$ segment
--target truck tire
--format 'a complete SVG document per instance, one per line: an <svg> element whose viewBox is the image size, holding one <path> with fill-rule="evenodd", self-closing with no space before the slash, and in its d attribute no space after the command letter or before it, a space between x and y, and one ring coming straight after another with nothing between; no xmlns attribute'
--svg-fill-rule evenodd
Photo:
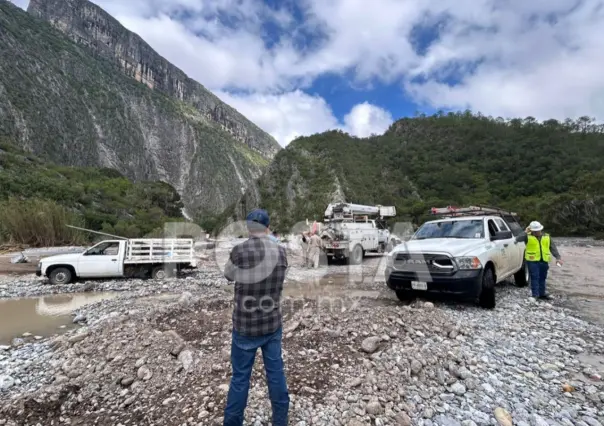
<svg viewBox="0 0 604 426"><path fill-rule="evenodd" d="M530 278L529 273L528 266L524 260L521 268L514 276L515 285L518 287L525 287L528 285Z"/></svg>
<svg viewBox="0 0 604 426"><path fill-rule="evenodd" d="M349 262L354 265L357 265L362 263L363 255L364 255L362 247L359 243L353 249L351 253L349 258Z"/></svg>
<svg viewBox="0 0 604 426"><path fill-rule="evenodd" d="M71 270L65 267L60 267L53 269L49 275L49 279L50 283L54 285L59 284L68 284L72 282L73 276Z"/></svg>
<svg viewBox="0 0 604 426"><path fill-rule="evenodd" d="M494 309L496 305L495 282L495 278L493 269L491 267L487 267L484 271L482 279L481 291L480 293L478 302L480 307L487 309Z"/></svg>
<svg viewBox="0 0 604 426"><path fill-rule="evenodd" d="M174 277L176 275L176 271L175 267L168 265L161 265L153 267L151 274L152 279L161 280Z"/></svg>
<svg viewBox="0 0 604 426"><path fill-rule="evenodd" d="M398 299L403 302L408 302L413 300L414 296L413 292L405 290L396 290L395 292Z"/></svg>

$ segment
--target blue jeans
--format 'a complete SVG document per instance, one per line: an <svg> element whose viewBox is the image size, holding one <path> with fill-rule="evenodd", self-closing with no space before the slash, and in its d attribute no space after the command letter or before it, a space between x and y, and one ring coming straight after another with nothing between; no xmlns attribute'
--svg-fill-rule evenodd
<svg viewBox="0 0 604 426"><path fill-rule="evenodd" d="M290 398L287 388L281 349L282 335L282 327L274 333L263 336L254 337L244 336L233 330L232 337L231 359L232 365L232 376L224 416L224 426L243 426L244 412L247 405L249 386L257 349L261 347L273 414L272 425L277 426L286 426L288 422L288 414Z"/></svg>
<svg viewBox="0 0 604 426"><path fill-rule="evenodd" d="M527 261L530 276L532 296L537 297L546 296L546 281L548 273L549 268L549 264L547 262L539 261Z"/></svg>

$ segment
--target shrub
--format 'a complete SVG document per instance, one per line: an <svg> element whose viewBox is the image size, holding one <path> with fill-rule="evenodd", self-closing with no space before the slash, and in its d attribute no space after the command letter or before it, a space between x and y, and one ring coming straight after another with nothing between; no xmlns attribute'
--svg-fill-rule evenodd
<svg viewBox="0 0 604 426"><path fill-rule="evenodd" d="M68 227L65 225L83 226L84 224L82 216L69 210L53 201L37 199L31 199L21 200L13 198L0 203L0 239L4 242L27 245L35 247L86 244L87 236L81 232Z"/></svg>

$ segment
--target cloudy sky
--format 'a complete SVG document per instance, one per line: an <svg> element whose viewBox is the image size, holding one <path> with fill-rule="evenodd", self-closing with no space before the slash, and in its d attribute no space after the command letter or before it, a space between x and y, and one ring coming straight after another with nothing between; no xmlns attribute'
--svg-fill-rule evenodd
<svg viewBox="0 0 604 426"><path fill-rule="evenodd" d="M598 0L341 0L94 0L129 29L137 33L161 54L286 145L295 137L338 127L360 137L383 132L393 120L421 111L429 114L437 110L463 110L467 108L488 115L507 117L564 118L588 115L601 120L604 116L604 2ZM12 0L25 8L28 0Z"/></svg>

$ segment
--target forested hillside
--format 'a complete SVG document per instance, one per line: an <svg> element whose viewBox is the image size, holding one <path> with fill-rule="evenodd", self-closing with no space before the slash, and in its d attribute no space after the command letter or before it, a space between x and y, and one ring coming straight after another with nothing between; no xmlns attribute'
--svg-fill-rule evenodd
<svg viewBox="0 0 604 426"><path fill-rule="evenodd" d="M395 205L399 213L397 221L411 220L418 225L424 219L431 206L486 204L506 207L519 213L524 224L536 219L544 222L551 232L568 235L592 235L604 232L604 128L585 118L563 122L552 120L541 123L531 118L507 120L490 118L466 112L407 118L398 121L383 135L365 139L356 138L341 132L333 131L297 139L279 154L259 182L259 196L251 191L220 219L217 226L242 216L243 212L258 205L268 209L272 213L275 227L285 233L294 223L307 218L321 220L327 203L341 199L354 203Z"/></svg>
<svg viewBox="0 0 604 426"><path fill-rule="evenodd" d="M46 162L17 148L5 138L0 137L0 240L34 245L53 244L70 244L77 235L65 228L65 224L77 225L127 237L139 237L163 227L164 222L184 220L181 213L182 203L176 190L168 184L160 182L132 182L113 169L65 167Z"/></svg>

